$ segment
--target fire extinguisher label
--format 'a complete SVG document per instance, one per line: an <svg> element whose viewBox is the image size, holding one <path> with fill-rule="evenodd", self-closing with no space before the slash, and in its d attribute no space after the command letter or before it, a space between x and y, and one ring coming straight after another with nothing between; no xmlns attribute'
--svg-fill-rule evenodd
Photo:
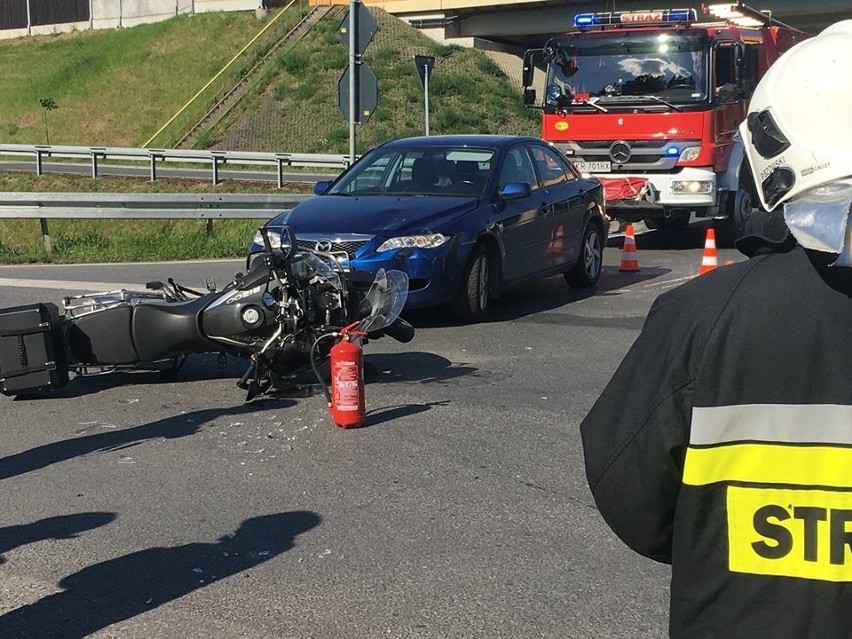
<svg viewBox="0 0 852 639"><path fill-rule="evenodd" d="M337 363L337 365L334 370L334 376L333 385L334 391L333 404L337 410L346 411L355 411L359 410L360 402L360 369L355 362L342 361Z"/></svg>

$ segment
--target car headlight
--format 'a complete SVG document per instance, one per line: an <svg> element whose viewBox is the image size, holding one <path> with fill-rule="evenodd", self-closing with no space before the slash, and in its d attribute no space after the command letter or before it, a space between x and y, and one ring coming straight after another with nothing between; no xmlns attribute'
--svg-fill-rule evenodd
<svg viewBox="0 0 852 639"><path fill-rule="evenodd" d="M267 230L267 235L272 249L282 249L282 234L271 230ZM263 236L260 230L258 230L253 239L253 244L265 249L265 247ZM283 242L283 247L289 247L289 237L287 241Z"/></svg>
<svg viewBox="0 0 852 639"><path fill-rule="evenodd" d="M382 252L390 250L408 248L418 248L425 249L436 248L442 245L448 241L450 237L438 233L430 234L406 236L391 238L382 243L375 251Z"/></svg>

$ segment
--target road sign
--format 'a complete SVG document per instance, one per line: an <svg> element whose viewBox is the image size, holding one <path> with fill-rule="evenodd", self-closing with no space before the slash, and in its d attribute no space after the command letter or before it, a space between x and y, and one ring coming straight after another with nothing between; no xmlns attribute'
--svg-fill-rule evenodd
<svg viewBox="0 0 852 639"><path fill-rule="evenodd" d="M350 87L349 80L351 65L346 68L338 83L339 105L342 112L347 121L363 124L367 122L375 109L377 102L377 80L373 71L364 63L356 63L356 88L354 118L350 118Z"/></svg>
<svg viewBox="0 0 852 639"><path fill-rule="evenodd" d="M361 2L357 2L353 5L357 7L355 16L356 18L356 55L361 55L371 41L378 29L378 24L365 5ZM350 13L348 11L338 29L339 40L346 46L349 47L349 19Z"/></svg>
<svg viewBox="0 0 852 639"><path fill-rule="evenodd" d="M431 56L419 55L415 55L414 58L416 67L421 80L421 84L425 84L426 79L430 76L434 67L435 58Z"/></svg>

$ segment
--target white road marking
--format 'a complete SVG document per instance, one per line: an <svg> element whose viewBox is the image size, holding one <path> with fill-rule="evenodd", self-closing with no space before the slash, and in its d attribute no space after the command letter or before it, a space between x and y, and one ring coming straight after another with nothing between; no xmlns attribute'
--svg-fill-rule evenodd
<svg viewBox="0 0 852 639"><path fill-rule="evenodd" d="M38 279L6 278L0 278L0 287L37 288L96 292L115 291L122 289L133 290L145 290L145 282L135 284L121 283L94 282Z"/></svg>

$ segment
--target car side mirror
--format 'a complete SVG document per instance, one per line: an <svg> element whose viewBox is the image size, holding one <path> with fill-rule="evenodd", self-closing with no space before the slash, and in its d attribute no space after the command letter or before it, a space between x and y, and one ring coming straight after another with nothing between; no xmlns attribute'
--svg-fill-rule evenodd
<svg viewBox="0 0 852 639"><path fill-rule="evenodd" d="M523 104L526 106L531 106L535 105L536 101L536 89L525 88L523 94Z"/></svg>
<svg viewBox="0 0 852 639"><path fill-rule="evenodd" d="M314 187L314 193L317 195L321 195L325 193L329 188L332 182L331 180L323 180L317 182Z"/></svg>
<svg viewBox="0 0 852 639"><path fill-rule="evenodd" d="M505 200L511 200L524 198L531 196L531 189L530 184L518 182L512 182L506 184L499 192L500 197Z"/></svg>

